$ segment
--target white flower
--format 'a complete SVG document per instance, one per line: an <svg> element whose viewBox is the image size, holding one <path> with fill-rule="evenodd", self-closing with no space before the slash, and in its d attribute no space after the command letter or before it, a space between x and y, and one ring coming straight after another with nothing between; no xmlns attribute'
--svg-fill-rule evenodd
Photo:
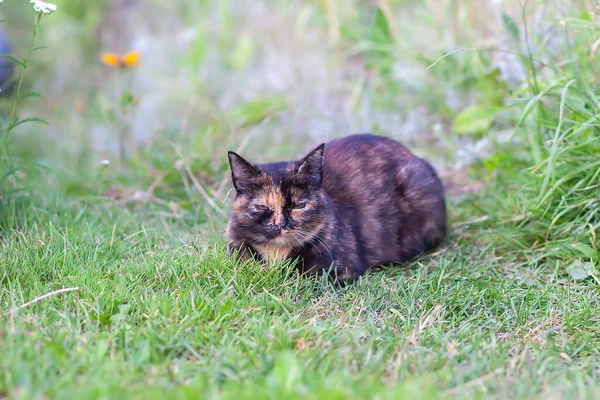
<svg viewBox="0 0 600 400"><path fill-rule="evenodd" d="M174 164L175 169L178 170L179 170L184 167L185 163L183 160L177 160Z"/></svg>
<svg viewBox="0 0 600 400"><path fill-rule="evenodd" d="M32 3L35 11L39 13L48 14L49 14L57 10L57 6L55 4L49 3L39 0L31 0L30 3Z"/></svg>
<svg viewBox="0 0 600 400"><path fill-rule="evenodd" d="M148 193L143 191L142 191L139 190L134 193L133 198L135 200L147 200L149 197Z"/></svg>
<svg viewBox="0 0 600 400"><path fill-rule="evenodd" d="M107 159L104 159L99 162L104 165L109 165L110 163L111 162Z"/></svg>

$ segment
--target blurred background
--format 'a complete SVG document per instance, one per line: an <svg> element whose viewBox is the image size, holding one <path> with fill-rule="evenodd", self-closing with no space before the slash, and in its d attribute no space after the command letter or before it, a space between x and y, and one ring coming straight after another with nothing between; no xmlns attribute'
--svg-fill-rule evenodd
<svg viewBox="0 0 600 400"><path fill-rule="evenodd" d="M58 10L40 23L35 44L48 47L32 55L24 82L25 90L41 93L44 97L22 99L19 106L21 117L40 116L50 124L23 124L10 133L10 154L23 162L35 162L48 182L51 170L63 174L57 183L69 193L102 194L117 198L155 196L166 201L176 199L178 206L189 207L183 189L198 190L199 197L221 203L228 188L226 150L237 150L254 161L295 158L321 141L351 133L369 131L394 137L432 161L449 185L473 190L478 184L467 180L465 171L476 162L492 171L496 162L528 139L526 134L514 134L516 126L522 133L539 123L539 118L520 118L539 81L543 86L571 67L578 56L588 61L596 32L596 1L456 0L236 0L206 1L110 0L55 0ZM29 2L8 0L2 5L1 46L19 58L26 55L35 18ZM122 68L102 61L108 52L120 58L130 51L138 58ZM8 115L12 102L9 82L3 82L2 115ZM189 167L191 174L182 181L181 171Z"/></svg>

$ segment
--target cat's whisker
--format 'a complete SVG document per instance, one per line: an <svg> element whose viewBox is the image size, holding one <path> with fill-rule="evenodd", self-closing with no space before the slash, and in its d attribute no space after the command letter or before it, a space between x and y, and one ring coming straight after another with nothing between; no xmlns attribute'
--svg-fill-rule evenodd
<svg viewBox="0 0 600 400"><path fill-rule="evenodd" d="M333 256L331 250L327 244L325 240L318 235L314 236L314 238L315 239L316 239L318 243L320 242L327 252L330 258L330 260L333 260ZM311 242L312 244L312 241Z"/></svg>
<svg viewBox="0 0 600 400"><path fill-rule="evenodd" d="M302 236L302 245L311 244L312 244L315 238L314 234L313 236ZM322 257L323 253L322 252L321 246L314 246L314 249L319 252L319 257ZM321 242L330 255L332 255L331 254L326 244L322 241ZM307 231L306 230L305 234L312 235L312 233Z"/></svg>
<svg viewBox="0 0 600 400"><path fill-rule="evenodd" d="M298 247L302 247L307 244L309 244L312 242L309 240L307 241L305 236L302 236L302 231L297 230L297 232L290 232L290 233L294 239L298 242ZM320 247L318 246L314 246L314 251L315 249L318 253L320 258L323 255ZM331 258L331 252L327 249L327 250ZM327 247L325 243L323 243L325 248L328 248ZM309 233L311 232L306 231L303 232L311 234Z"/></svg>
<svg viewBox="0 0 600 400"><path fill-rule="evenodd" d="M290 232L291 235L293 239L297 242L299 246L302 246L303 242L301 241L302 237L300 237L294 232Z"/></svg>
<svg viewBox="0 0 600 400"><path fill-rule="evenodd" d="M295 229L289 232L294 238L298 243L299 247L305 247L303 246L309 243L308 238L306 235L311 233L302 229L294 228Z"/></svg>
<svg viewBox="0 0 600 400"><path fill-rule="evenodd" d="M316 242L321 244L325 249L328 253L329 257L333 260L333 256L331 251L329 247L326 242L320 235L310 231L300 229L296 229L299 233L307 235L303 238L303 239L305 243L310 244ZM319 248L319 252L321 256L322 254Z"/></svg>

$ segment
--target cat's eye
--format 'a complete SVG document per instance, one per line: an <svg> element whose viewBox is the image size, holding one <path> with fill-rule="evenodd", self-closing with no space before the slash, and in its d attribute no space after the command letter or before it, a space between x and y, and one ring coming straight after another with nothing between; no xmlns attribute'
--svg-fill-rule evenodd
<svg viewBox="0 0 600 400"><path fill-rule="evenodd" d="M258 211L263 212L270 211L270 207L267 206L262 204L256 204L252 207Z"/></svg>
<svg viewBox="0 0 600 400"><path fill-rule="evenodd" d="M293 203L292 206L293 209L302 209L306 207L307 203L305 202L296 202L298 203Z"/></svg>

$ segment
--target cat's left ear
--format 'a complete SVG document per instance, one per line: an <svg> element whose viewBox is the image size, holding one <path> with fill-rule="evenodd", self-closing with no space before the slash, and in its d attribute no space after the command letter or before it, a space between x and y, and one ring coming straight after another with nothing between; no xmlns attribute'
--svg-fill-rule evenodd
<svg viewBox="0 0 600 400"><path fill-rule="evenodd" d="M304 175L308 177L310 184L315 186L320 187L322 182L322 164L324 148L325 144L323 143L317 147L301 160L298 169L298 174Z"/></svg>

